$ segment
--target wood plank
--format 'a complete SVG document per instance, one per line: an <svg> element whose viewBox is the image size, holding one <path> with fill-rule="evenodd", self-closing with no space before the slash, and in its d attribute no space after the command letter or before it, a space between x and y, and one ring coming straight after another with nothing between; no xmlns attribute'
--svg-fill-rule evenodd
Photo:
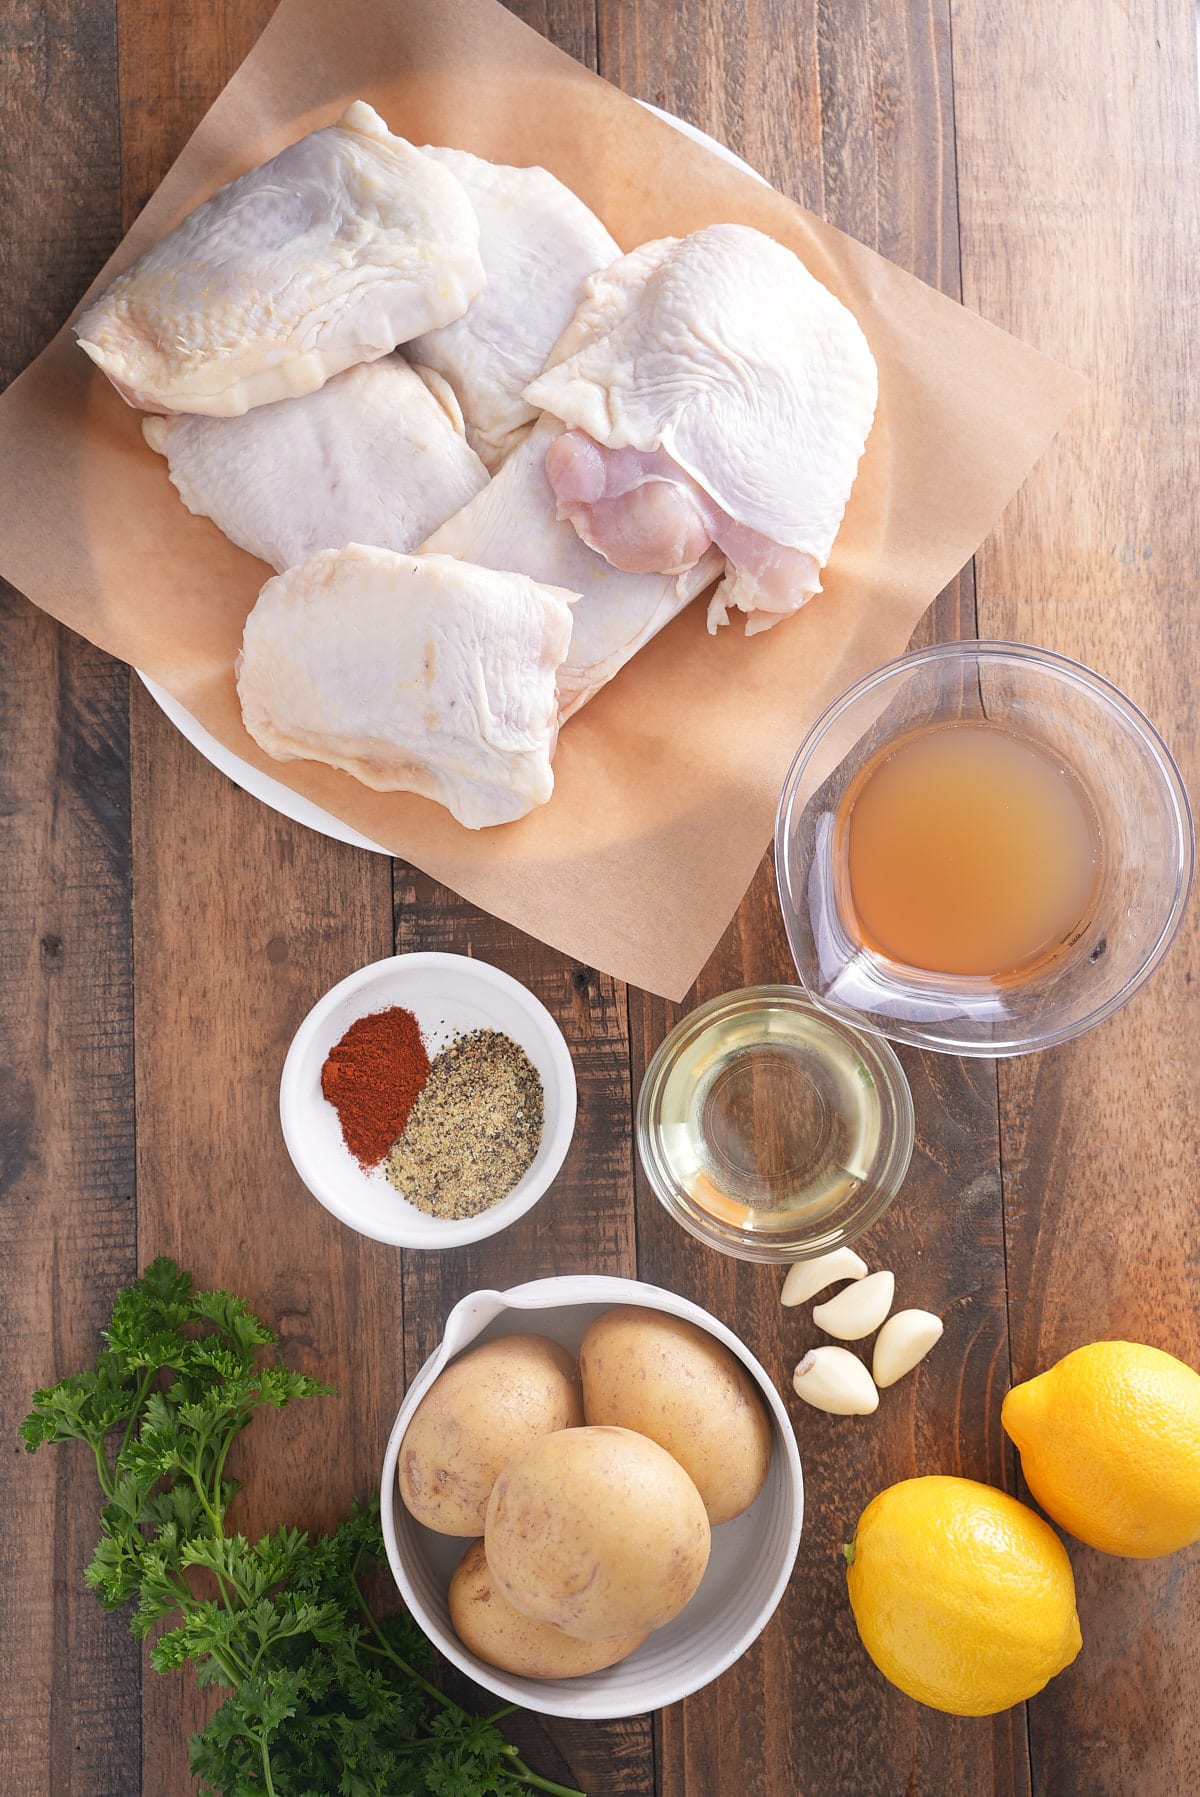
<svg viewBox="0 0 1200 1797"><path fill-rule="evenodd" d="M237 1523L252 1535L286 1520L315 1530L337 1525L353 1497L374 1490L386 1435L404 1386L400 1355L385 1351L398 1332L399 1271L394 1254L343 1229L312 1200L291 1170L277 1122L278 1075L292 1032L320 993L354 967L391 950L391 882L387 860L331 843L268 812L205 764L137 689L133 709L137 1020L139 1249L142 1263L161 1251L174 1254L204 1283L223 1283L245 1295L276 1329L289 1359L337 1384L339 1397L257 1420L235 1470L246 1481ZM121 79L124 220L129 223L273 11L271 2L163 9L122 0ZM184 1674L165 1679L146 1674L142 1785L147 1797L172 1797L189 1788L187 1738L214 1706Z"/></svg>
<svg viewBox="0 0 1200 1797"><path fill-rule="evenodd" d="M329 1369L345 1394L337 1424L289 1412L279 1467L264 1471L259 1427L245 1501L254 1530L287 1514L316 1527L341 1515L353 1491L373 1486L385 1436L405 1383L435 1344L450 1301L470 1288L558 1270L563 1239L575 1236L582 1265L595 1265L594 1215L604 1210L604 1264L633 1266L627 1103L622 1156L610 1092L627 1093L624 998L611 985L475 913L398 866L396 946L469 946L508 967L541 993L571 1031L581 1085L581 1126L551 1219L549 1203L503 1243L453 1256L400 1256L351 1236L318 1211L287 1167L272 1110L277 1067L262 1077L262 1042L279 1058L304 1009L333 979L393 946L388 864L323 843L227 790L140 700L135 706L140 1000L148 993L153 1016L139 1040L143 1235L203 1263L203 1277L231 1279L261 1300L266 1315L283 1314L301 1362ZM194 49L180 62L179 26L146 16L151 37L145 95L135 86L143 56L128 42L124 98L133 124L126 178L127 212L139 206L190 128L189 107L211 96L198 84ZM506 1730L542 1773L624 1793L651 1791L648 1724L596 1729L513 1718ZM183 1789L182 1739L207 1711L180 1681L156 1681L147 1696L146 1793ZM163 1065L161 1049L183 1029L202 1067L225 1069L221 1141L206 1141L218 1118L184 1067ZM270 942L262 941L260 875L232 881L225 869L234 862L252 868L286 864L286 891L271 900ZM208 1228L198 1248L190 1214L218 1172L224 1189L213 1201L230 1237ZM588 47L588 14L557 6L547 20L568 48ZM625 1181L624 1218L600 1186L615 1166ZM212 31L204 36L214 90L224 66ZM185 898L209 919L198 932L183 914ZM240 1209L246 1191L263 1192L250 1223ZM337 892L337 924L330 922L330 893ZM143 877L152 911L141 905Z"/></svg>
<svg viewBox="0 0 1200 1797"><path fill-rule="evenodd" d="M0 711L0 811L4 872L0 895L0 1033L5 1045L0 1092L0 1249L4 1270L0 1354L5 1369L4 1454L0 1461L1 1650L8 1675L0 1708L0 1789L29 1797L124 1797L138 1791L139 1657L124 1616L105 1616L82 1581L98 1532L100 1496L90 1455L77 1447L45 1448L31 1461L15 1442L16 1427L34 1389L93 1362L113 1296L135 1264L126 690L123 670L4 587L0 597L0 664L8 671ZM119 235L113 10L12 0L0 17L0 87L5 97L5 157L0 163L0 280L7 298L0 344L0 384L12 378L47 342Z"/></svg>
<svg viewBox="0 0 1200 1797"><path fill-rule="evenodd" d="M117 198L120 145L115 99L116 46L116 0L81 7L72 0L8 0L0 13L0 91L4 96L4 156L0 160L0 287L5 295L4 325L0 341L0 384L6 385L53 336L120 237Z"/></svg>
<svg viewBox="0 0 1200 1797"><path fill-rule="evenodd" d="M1089 394L979 556L980 623L984 633L1044 643L1099 668L1144 707L1179 755L1193 790L1199 769L1194 726L1195 584L1195 472L1200 463L1194 283L1200 244L1200 140L1196 104L1195 25L1190 11L1163 5L954 3L954 59L965 299L971 306L1090 375ZM1148 1341L1200 1366L1200 1319L1196 1306L1195 1170L1200 1159L1195 1102L1200 940L1194 904L1179 942L1152 982L1118 1017L1070 1047L1000 1067L1014 1380L1030 1376L1082 1342L1113 1335ZM1084 1645L1080 1659L1030 1707L1037 1785L1058 1797L1163 1796L1200 1788L1200 1693L1193 1645L1200 1627L1200 1562L1195 1551L1156 1563L1123 1562L1073 1545Z"/></svg>
<svg viewBox="0 0 1200 1797"><path fill-rule="evenodd" d="M431 950L473 955L503 968L533 991L556 1018L571 1052L579 1093L578 1125L564 1167L550 1192L527 1216L497 1236L455 1250L404 1256L405 1379L410 1380L437 1345L448 1310L469 1291L491 1287L502 1289L531 1279L580 1272L636 1277L626 988L610 978L578 965L504 923L483 914L425 876L397 862L396 867L396 952ZM565 1718L510 1716L505 1729L539 1773L596 1794L649 1795L655 1791L649 1719L583 1724ZM495 1700L448 1676L446 1685L484 1707Z"/></svg>
<svg viewBox="0 0 1200 1797"><path fill-rule="evenodd" d="M168 7L156 6L152 0L116 0L119 23L121 132L121 189L125 230L150 197L209 106L249 52L274 11L278 0L180 0Z"/></svg>
<svg viewBox="0 0 1200 1797"><path fill-rule="evenodd" d="M787 1766L795 1789L891 1796L899 1789L978 1795L1027 1791L1029 1784L1022 1711L986 1723L964 1722L917 1707L885 1683L862 1654L846 1602L840 1548L872 1495L898 1479L936 1470L1009 1485L1012 1471L997 1419L1008 1367L994 1072L990 1066L904 1051L901 1056L915 1099L918 1150L901 1196L860 1245L871 1265L893 1267L904 1304L931 1309L946 1319L946 1337L916 1377L885 1396L878 1416L865 1421L821 1417L790 1396L791 1371L806 1350L823 1339L805 1312L783 1312L778 1304L782 1272L725 1260L683 1235L659 1208L639 1175L639 1242L641 1275L691 1296L739 1332L786 1394L799 1442L806 1483L805 1529L797 1571L779 1610L758 1644L714 1687L663 1715L664 1793L724 1794L737 1774L747 1790L773 1794L779 1766ZM792 979L770 872L765 866L695 991L695 1001L749 984ZM634 1079L674 1018L690 1008L643 997L634 1001Z"/></svg>
<svg viewBox="0 0 1200 1797"><path fill-rule="evenodd" d="M579 1105L575 1136L563 1169L552 1190L527 1218L500 1235L457 1251L405 1257L405 1365L410 1380L438 1342L446 1314L460 1296L484 1286L506 1287L530 1279L577 1271L636 1277L627 998L622 984L576 963L469 905L419 872L396 863L396 951L432 950L479 955L523 981L546 1005L564 1032L576 1071ZM652 1730L648 1716L602 1724L524 1714L508 1717L505 1728L528 1762L546 1777L614 1797L650 1797L655 1788ZM524 21L591 68L596 66L595 13L590 3L541 4L509 4ZM495 1700L447 1671L446 1686L481 1708Z"/></svg>
<svg viewBox="0 0 1200 1797"><path fill-rule="evenodd" d="M994 1074L945 1059L905 1054L917 1112L918 1149L904 1193L865 1244L873 1263L897 1269L905 1300L946 1314L946 1336L937 1356L868 1423L820 1417L791 1400L806 1474L806 1525L797 1575L763 1638L718 1684L661 1717L663 1796L791 1790L872 1793L1026 1791L1030 1780L1022 1711L985 1723L966 1723L921 1709L887 1686L861 1652L845 1597L840 1547L872 1494L898 1478L936 1469L1005 1483L1011 1474L998 1425L998 1399L1008 1374ZM642 5L634 33L617 7L610 42L627 58L602 71L722 136L779 185L953 296L959 287L946 6L776 5L751 7L741 26L755 72L752 91L737 50L730 48L721 71L742 96L701 107L696 97L716 84L712 46L732 25L718 5L700 8L696 33L672 33L661 9ZM693 1296L739 1331L786 1393L794 1364L819 1337L806 1317L779 1310L780 1273L724 1260L683 1236L661 1212L639 1176L639 1266L643 1275ZM676 1016L706 997L750 983L793 980L768 858L690 1000L680 1009L631 993L635 1088L652 1051ZM918 641L974 633L973 586L968 569L923 620Z"/></svg>
<svg viewBox="0 0 1200 1797"><path fill-rule="evenodd" d="M577 61L594 71L597 66L597 22L596 9L590 0L501 0L508 10Z"/></svg>
<svg viewBox="0 0 1200 1797"><path fill-rule="evenodd" d="M338 978L390 950L390 878L387 860L328 841L268 812L201 760L140 692L132 706L139 1251L141 1261L171 1253L205 1285L221 1284L241 1293L276 1330L289 1361L335 1384L339 1396L258 1417L235 1453L234 1475L246 1481L236 1512L237 1527L252 1537L286 1522L317 1531L337 1525L354 1499L376 1489L384 1442L402 1392L399 1265L393 1252L342 1227L311 1198L291 1168L277 1123L278 1080L289 1040L311 1004ZM188 1789L187 1738L214 1706L183 1675L147 1675L144 1694L143 1789L147 1797L173 1797Z"/></svg>
<svg viewBox="0 0 1200 1797"><path fill-rule="evenodd" d="M0 1571L7 1596L0 1610L0 1651L9 1670L0 1738L0 1789L40 1797L123 1797L138 1790L139 1661L125 1615L106 1616L82 1581L99 1533L100 1493L91 1456L76 1445L41 1449L32 1462L15 1443L15 1430L34 1390L94 1362L113 1297L135 1268L127 747L124 670L6 590L0 602L0 654L9 672L0 720L0 790L5 878L0 909L0 1032L6 1045L0 1093L0 1251L5 1275L0 1347L5 1371L5 1453L0 1460Z"/></svg>
<svg viewBox="0 0 1200 1797"><path fill-rule="evenodd" d="M628 93L703 128L741 156L785 194L819 212L824 206L820 132L821 99L816 0L786 0L782 6L738 4L738 0L710 0L688 7L685 19L675 7L652 4L621 5L619 0L599 0L599 72Z"/></svg>

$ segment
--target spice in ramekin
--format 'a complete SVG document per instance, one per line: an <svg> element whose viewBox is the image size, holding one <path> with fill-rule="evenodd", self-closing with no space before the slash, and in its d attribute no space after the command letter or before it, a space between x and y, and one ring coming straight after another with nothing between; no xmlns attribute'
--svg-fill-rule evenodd
<svg viewBox="0 0 1200 1797"><path fill-rule="evenodd" d="M338 1113L345 1145L365 1171L379 1165L400 1135L430 1071L430 1060L414 1013L398 1005L356 1019L327 1057L321 1071L321 1091Z"/></svg>
<svg viewBox="0 0 1200 1797"><path fill-rule="evenodd" d="M513 1190L536 1157L542 1134L544 1105L541 1080L523 1048L499 1031L481 1028L453 1039L437 1056L386 1163L386 1177L418 1210L442 1218L467 1218L493 1206Z"/></svg>

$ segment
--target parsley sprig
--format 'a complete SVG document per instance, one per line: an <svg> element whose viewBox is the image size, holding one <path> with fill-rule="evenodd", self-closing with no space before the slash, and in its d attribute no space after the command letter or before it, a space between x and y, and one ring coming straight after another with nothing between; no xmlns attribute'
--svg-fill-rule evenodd
<svg viewBox="0 0 1200 1797"><path fill-rule="evenodd" d="M21 1432L30 1453L46 1442L87 1441L104 1496L101 1537L85 1577L107 1610L137 1600L130 1627L139 1638L170 1622L151 1650L152 1665L162 1673L192 1663L198 1683L226 1687L231 1693L191 1745L191 1764L204 1792L245 1797L509 1797L531 1789L559 1797L583 1797L532 1772L496 1728L498 1717L472 1717L426 1678L429 1645L406 1612L377 1619L364 1594L363 1577L384 1558L377 1498L359 1506L335 1533L316 1539L287 1526L253 1544L225 1527L238 1486L225 1470L231 1447L258 1409L331 1393L331 1387L261 1356L276 1339L239 1298L222 1291L195 1293L191 1276L163 1257L119 1294L96 1366L36 1393Z"/></svg>

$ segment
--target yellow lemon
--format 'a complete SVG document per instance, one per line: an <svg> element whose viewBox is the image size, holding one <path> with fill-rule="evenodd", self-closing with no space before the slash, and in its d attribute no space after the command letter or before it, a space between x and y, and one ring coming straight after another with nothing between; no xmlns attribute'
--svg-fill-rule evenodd
<svg viewBox="0 0 1200 1797"><path fill-rule="evenodd" d="M1063 1528L1094 1548L1126 1557L1149 1558L1167 1554L1200 1539L1200 1374L1169 1354L1149 1346L1121 1341L1101 1341L1077 1349L1041 1375L1010 1390L1002 1407L1002 1423L1020 1451L1023 1474L1035 1499Z"/></svg>
<svg viewBox="0 0 1200 1797"><path fill-rule="evenodd" d="M980 1716L998 1712L1033 1695L1075 1658L1081 1646L1072 1569L1065 1549L1050 1527L1029 1508L1000 1490L961 1477L931 1476L903 1481L881 1492L863 1512L847 1556L850 1601L862 1643L880 1671L903 1691L927 1705L958 1715Z"/></svg>

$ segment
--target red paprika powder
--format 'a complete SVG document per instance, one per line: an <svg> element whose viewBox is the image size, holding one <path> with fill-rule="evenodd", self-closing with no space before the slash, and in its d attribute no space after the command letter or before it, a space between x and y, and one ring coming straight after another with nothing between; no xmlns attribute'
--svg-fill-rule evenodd
<svg viewBox="0 0 1200 1797"><path fill-rule="evenodd" d="M321 1077L321 1092L337 1111L346 1147L365 1170L378 1165L401 1134L413 1104L429 1074L430 1062L415 1015L405 1008L395 1006L357 1018L325 1059Z"/></svg>

